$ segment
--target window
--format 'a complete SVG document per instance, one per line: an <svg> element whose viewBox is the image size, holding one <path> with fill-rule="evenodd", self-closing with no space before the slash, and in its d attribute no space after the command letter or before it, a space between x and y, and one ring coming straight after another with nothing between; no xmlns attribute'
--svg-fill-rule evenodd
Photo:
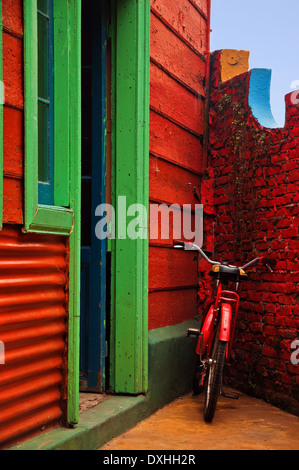
<svg viewBox="0 0 299 470"><path fill-rule="evenodd" d="M75 0L24 0L24 31L25 115L25 231L69 234L73 224L73 212L70 199L70 188L72 184L70 177L70 146L77 142L78 136L71 137L72 133L71 123L76 121L75 114L80 112L79 104L72 99L80 81L80 63L74 67L70 66L71 61L78 56L80 50L79 41L75 41L73 12L78 8ZM75 152L79 159L81 155ZM72 179L77 176L72 174Z"/></svg>

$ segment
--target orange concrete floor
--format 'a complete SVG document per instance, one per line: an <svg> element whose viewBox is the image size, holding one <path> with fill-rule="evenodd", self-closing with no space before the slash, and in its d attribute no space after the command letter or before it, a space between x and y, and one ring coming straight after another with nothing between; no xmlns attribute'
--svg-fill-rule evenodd
<svg viewBox="0 0 299 470"><path fill-rule="evenodd" d="M221 396L219 399L218 406L213 422L209 425L203 421L203 412L204 396L194 396L190 394L180 398L163 408L122 435L112 440L99 450L111 451L116 450L299 450L299 418L285 412L258 399L239 393L239 399L235 400Z"/></svg>

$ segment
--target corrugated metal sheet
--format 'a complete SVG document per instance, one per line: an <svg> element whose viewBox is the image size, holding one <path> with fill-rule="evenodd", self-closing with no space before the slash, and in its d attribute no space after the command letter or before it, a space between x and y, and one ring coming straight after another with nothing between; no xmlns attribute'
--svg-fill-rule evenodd
<svg viewBox="0 0 299 470"><path fill-rule="evenodd" d="M23 234L17 230L5 228L0 235L0 340L5 344L5 364L0 366L0 447L4 448L11 444L58 423L62 416L60 405L66 343L66 296L67 276L66 247L63 238Z"/></svg>

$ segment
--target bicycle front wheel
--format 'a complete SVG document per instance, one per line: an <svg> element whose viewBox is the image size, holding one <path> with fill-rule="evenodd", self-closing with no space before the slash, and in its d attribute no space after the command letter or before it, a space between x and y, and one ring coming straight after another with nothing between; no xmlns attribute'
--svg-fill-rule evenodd
<svg viewBox="0 0 299 470"><path fill-rule="evenodd" d="M223 370L226 356L227 342L219 340L219 326L214 337L212 352L210 360L210 364L208 370L208 376L206 392L205 403L204 418L206 422L212 422L215 412L219 395L221 390L223 377Z"/></svg>

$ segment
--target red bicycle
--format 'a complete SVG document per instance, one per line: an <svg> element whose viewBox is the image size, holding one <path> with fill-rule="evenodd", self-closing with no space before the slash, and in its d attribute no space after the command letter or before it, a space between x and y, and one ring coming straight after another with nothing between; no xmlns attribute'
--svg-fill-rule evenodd
<svg viewBox="0 0 299 470"><path fill-rule="evenodd" d="M174 241L174 247L188 250L198 251L205 260L213 266L209 274L216 280L216 295L211 304L200 329L188 328L186 335L190 337L198 337L197 348L196 346L197 362L193 378L193 390L195 394L199 394L206 388L204 415L205 422L211 422L214 416L217 404L218 398L220 394L232 398L238 398L238 395L225 393L222 389L224 364L230 357L240 300L239 296L237 293L240 282L247 279L246 270L261 261L272 272L275 265L275 261L261 256L254 259L243 266L239 267L232 265L227 262L221 262L214 261L209 258L212 254L194 244L181 241ZM231 283L235 284L235 290L228 290L227 285Z"/></svg>

